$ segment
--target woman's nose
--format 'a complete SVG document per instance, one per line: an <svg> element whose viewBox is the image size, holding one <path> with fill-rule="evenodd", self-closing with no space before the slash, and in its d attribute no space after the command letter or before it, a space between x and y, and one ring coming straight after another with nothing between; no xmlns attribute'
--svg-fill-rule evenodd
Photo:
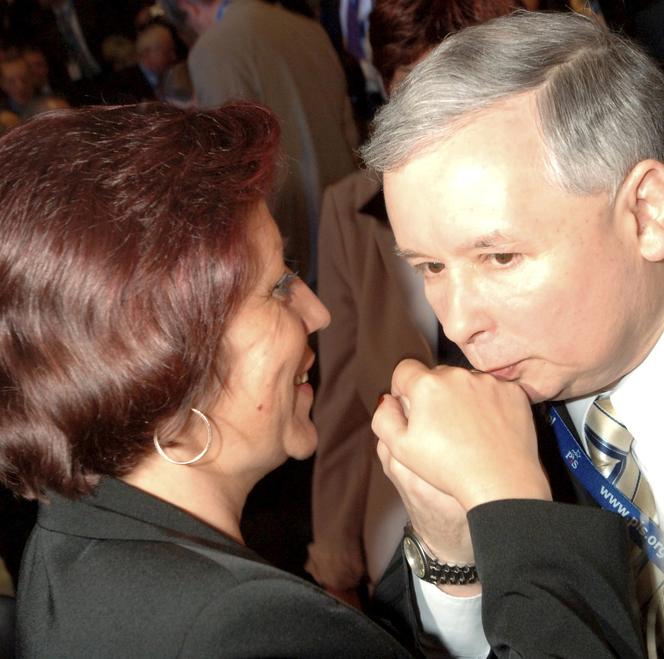
<svg viewBox="0 0 664 659"><path fill-rule="evenodd" d="M328 326L331 319L329 311L311 289L301 280L296 287L294 302L297 310L302 318L308 334L310 334Z"/></svg>

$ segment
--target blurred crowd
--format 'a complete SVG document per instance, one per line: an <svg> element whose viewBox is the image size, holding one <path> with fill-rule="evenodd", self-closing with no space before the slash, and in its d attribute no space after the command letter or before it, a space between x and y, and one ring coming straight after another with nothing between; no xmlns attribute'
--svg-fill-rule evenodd
<svg viewBox="0 0 664 659"><path fill-rule="evenodd" d="M156 6L144 0L124 0L116 2L73 2L69 0L4 0L0 6L0 130L10 128L40 112L58 108L91 104L114 104L157 99L182 105L191 102L192 94L186 67L186 46Z"/></svg>

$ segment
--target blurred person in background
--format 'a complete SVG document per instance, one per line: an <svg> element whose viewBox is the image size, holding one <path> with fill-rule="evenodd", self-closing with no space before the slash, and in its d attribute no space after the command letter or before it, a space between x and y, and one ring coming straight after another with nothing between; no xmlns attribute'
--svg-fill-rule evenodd
<svg viewBox="0 0 664 659"><path fill-rule="evenodd" d="M35 88L30 68L26 59L18 54L5 57L0 63L0 88L5 94L5 109L21 117L28 105L35 95Z"/></svg>
<svg viewBox="0 0 664 659"><path fill-rule="evenodd" d="M48 62L44 53L38 46L30 44L25 46L21 49L21 53L28 65L32 78L35 91L38 95L52 95L54 92L49 77L50 70Z"/></svg>
<svg viewBox="0 0 664 659"><path fill-rule="evenodd" d="M171 29L160 20L156 20L143 26L138 33L133 51L135 55L135 61L131 66L125 67L111 76L107 84L106 99L116 103L126 103L139 102L145 100L165 100L164 89L165 79L169 71L176 61L175 41Z"/></svg>
<svg viewBox="0 0 664 659"><path fill-rule="evenodd" d="M275 218L287 240L287 258L309 282L315 280L316 245L321 199L324 188L355 169L353 149L357 146L357 133L340 64L325 32L316 21L262 0L161 0L168 17L180 30L194 31L197 38L189 53L188 64L197 104L201 107L214 107L230 99L244 98L260 102L274 110L282 125L285 172L283 182L271 205Z"/></svg>

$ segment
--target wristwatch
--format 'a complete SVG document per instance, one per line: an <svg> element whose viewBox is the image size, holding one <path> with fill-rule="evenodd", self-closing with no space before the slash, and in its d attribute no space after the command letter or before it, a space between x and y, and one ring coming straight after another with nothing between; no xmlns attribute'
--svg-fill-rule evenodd
<svg viewBox="0 0 664 659"><path fill-rule="evenodd" d="M423 580L435 584L446 584L463 585L476 583L479 579L475 565L460 565L441 563L433 556L429 552L423 541L416 533L410 523L404 528L403 549L404 555L414 575Z"/></svg>

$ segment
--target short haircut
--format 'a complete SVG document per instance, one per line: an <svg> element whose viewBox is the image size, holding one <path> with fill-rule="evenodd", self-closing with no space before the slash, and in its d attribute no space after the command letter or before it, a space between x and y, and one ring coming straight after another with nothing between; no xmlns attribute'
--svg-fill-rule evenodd
<svg viewBox="0 0 664 659"><path fill-rule="evenodd" d="M372 137L362 151L366 165L379 171L392 171L452 134L456 126L495 103L521 93L535 92L541 132L548 156L547 168L552 181L569 191L582 194L616 190L626 175L638 161L650 158L664 161L664 75L653 61L631 42L609 31L593 20L573 13L519 12L465 29L449 37L412 71L376 118Z"/></svg>
<svg viewBox="0 0 664 659"><path fill-rule="evenodd" d="M187 424L192 406L204 409L225 384L224 330L255 280L257 251L246 224L272 184L279 139L278 123L268 109L249 103L235 103L210 111L183 110L159 103L62 111L39 116L0 137L0 369L0 479L24 497L41 497L47 488L69 497L88 493L102 475L117 477L128 473L152 447L152 435L157 427L167 443Z"/></svg>
<svg viewBox="0 0 664 659"><path fill-rule="evenodd" d="M375 0L370 19L370 28L369 33L372 51L372 61L388 86L398 68L414 63L424 54L442 41L444 37L465 27L503 15L521 6L519 0Z"/></svg>

